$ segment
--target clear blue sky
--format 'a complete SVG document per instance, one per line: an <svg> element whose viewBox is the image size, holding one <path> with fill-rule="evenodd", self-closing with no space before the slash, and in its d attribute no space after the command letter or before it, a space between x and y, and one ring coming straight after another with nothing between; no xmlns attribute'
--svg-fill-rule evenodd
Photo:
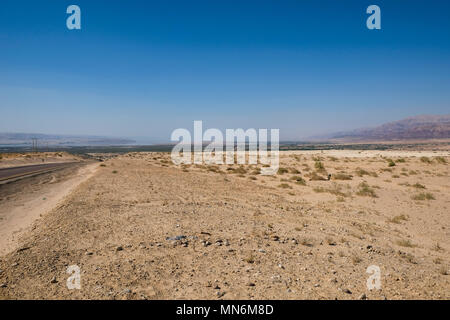
<svg viewBox="0 0 450 320"><path fill-rule="evenodd" d="M142 137L168 140L173 129L181 127L192 129L193 120L204 120L204 127L231 128L279 128L281 139L297 139L311 135L377 124L417 114L450 114L450 2L405 0L255 1L210 0L206 1L100 1L92 0L16 1L2 0L0 6L0 132L27 132ZM81 7L82 29L71 31L66 28L66 9L72 3ZM381 7L382 30L366 29L366 7L375 3Z"/></svg>

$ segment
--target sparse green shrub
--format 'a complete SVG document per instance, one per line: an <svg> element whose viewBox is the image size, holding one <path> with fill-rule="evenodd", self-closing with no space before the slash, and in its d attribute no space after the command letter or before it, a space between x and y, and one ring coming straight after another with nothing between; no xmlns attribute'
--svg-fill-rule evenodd
<svg viewBox="0 0 450 320"><path fill-rule="evenodd" d="M436 157L435 158L435 159L438 163L443 164L447 164L447 160L443 157L440 156Z"/></svg>
<svg viewBox="0 0 450 320"><path fill-rule="evenodd" d="M363 182L358 185L358 190L356 193L357 195L362 196L377 197L376 193L375 192L366 182Z"/></svg>
<svg viewBox="0 0 450 320"><path fill-rule="evenodd" d="M335 173L337 174L333 174L332 177L335 180L352 180L352 176L348 174L342 173Z"/></svg>
<svg viewBox="0 0 450 320"><path fill-rule="evenodd" d="M293 176L290 179L295 181L297 184L303 185L306 185L306 182L302 177L298 176Z"/></svg>
<svg viewBox="0 0 450 320"><path fill-rule="evenodd" d="M416 184L412 185L414 188L423 189L427 188L423 185L419 183L414 183Z"/></svg>
<svg viewBox="0 0 450 320"><path fill-rule="evenodd" d="M403 221L407 221L408 219L408 217L402 214L402 215L395 216L392 218L388 219L388 223L389 222L397 224L400 224L402 220Z"/></svg>
<svg viewBox="0 0 450 320"><path fill-rule="evenodd" d="M396 243L397 245L405 247L416 247L416 245L412 244L410 240L408 238L407 240L401 239L402 240L397 240Z"/></svg>
<svg viewBox="0 0 450 320"><path fill-rule="evenodd" d="M317 172L313 172L309 174L309 177L310 181L325 181L326 179L318 174Z"/></svg>
<svg viewBox="0 0 450 320"><path fill-rule="evenodd" d="M412 198L414 200L422 201L425 200L435 200L434 196L430 193L418 193L420 194L413 195Z"/></svg>
<svg viewBox="0 0 450 320"><path fill-rule="evenodd" d="M321 173L325 171L325 168L322 162L320 161L316 161L315 163L315 167L316 171L321 172Z"/></svg>
<svg viewBox="0 0 450 320"><path fill-rule="evenodd" d="M427 164L431 164L432 162L433 161L429 158L424 156L420 158L420 161Z"/></svg>

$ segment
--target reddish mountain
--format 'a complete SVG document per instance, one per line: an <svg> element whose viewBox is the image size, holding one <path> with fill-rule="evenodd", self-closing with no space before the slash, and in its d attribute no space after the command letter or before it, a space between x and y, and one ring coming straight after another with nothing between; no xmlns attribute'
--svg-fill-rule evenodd
<svg viewBox="0 0 450 320"><path fill-rule="evenodd" d="M335 134L330 137L333 139L370 140L400 140L423 139L441 139L450 138L450 114L448 115L423 115L412 117L397 121L387 123L374 128L359 129L349 132L343 132Z"/></svg>

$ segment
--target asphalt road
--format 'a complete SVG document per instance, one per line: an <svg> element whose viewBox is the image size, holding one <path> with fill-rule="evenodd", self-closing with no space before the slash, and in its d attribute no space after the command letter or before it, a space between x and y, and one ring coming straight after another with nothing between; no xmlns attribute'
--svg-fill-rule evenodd
<svg viewBox="0 0 450 320"><path fill-rule="evenodd" d="M19 178L24 177L31 175L48 172L68 167L79 162L67 162L63 163L53 163L33 165L13 167L7 168L0 168L0 181L2 181Z"/></svg>

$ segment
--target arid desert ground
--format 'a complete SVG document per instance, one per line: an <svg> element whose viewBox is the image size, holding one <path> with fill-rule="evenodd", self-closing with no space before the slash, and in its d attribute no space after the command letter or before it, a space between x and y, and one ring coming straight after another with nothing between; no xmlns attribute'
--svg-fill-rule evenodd
<svg viewBox="0 0 450 320"><path fill-rule="evenodd" d="M260 166L242 165L173 165L169 153L128 153L100 162L83 161L73 168L0 186L0 227L2 231L0 261L0 299L450 299L450 154L449 150L431 151L331 151L288 151L280 153L280 168L276 176L260 176ZM66 268L75 264L81 269L81 289L68 290ZM370 275L365 270L372 265L380 267L381 289L368 290L366 282ZM6 167L12 160L3 158Z"/></svg>

